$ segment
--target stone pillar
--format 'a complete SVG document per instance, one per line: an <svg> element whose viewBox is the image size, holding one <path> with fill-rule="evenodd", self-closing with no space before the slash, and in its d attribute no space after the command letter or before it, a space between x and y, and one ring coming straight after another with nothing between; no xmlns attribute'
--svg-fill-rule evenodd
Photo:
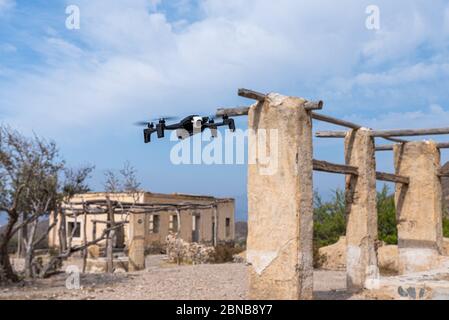
<svg viewBox="0 0 449 320"><path fill-rule="evenodd" d="M129 225L130 225L129 240L129 252L128 256L129 260L129 272L137 271L145 269L145 214L141 214L131 213Z"/></svg>
<svg viewBox="0 0 449 320"><path fill-rule="evenodd" d="M422 142L413 142L395 146L395 165L397 174L410 177L410 185L398 185L396 189L396 207L398 223L399 269L401 274L425 271L434 267L438 256L441 251L443 238L442 231L442 191L438 171L440 167L440 153L436 143L428 141Z"/></svg>
<svg viewBox="0 0 449 320"><path fill-rule="evenodd" d="M346 239L347 243L347 287L349 291L358 291L367 287L367 281L371 280L375 280L378 275L377 250L378 229L377 222L377 202L375 148L374 139L370 134L370 129L360 128L362 129L350 131L345 140L345 156L347 165L358 167L359 176L347 176L346 181L346 199L347 221Z"/></svg>
<svg viewBox="0 0 449 320"><path fill-rule="evenodd" d="M249 112L249 125L250 133L249 146L248 191L248 227L247 258L251 266L249 270L249 299L286 300L313 299L313 188L312 179L313 173L312 150L312 124L310 114L303 109L305 101L299 98L287 97L271 93L264 103L253 105Z"/></svg>

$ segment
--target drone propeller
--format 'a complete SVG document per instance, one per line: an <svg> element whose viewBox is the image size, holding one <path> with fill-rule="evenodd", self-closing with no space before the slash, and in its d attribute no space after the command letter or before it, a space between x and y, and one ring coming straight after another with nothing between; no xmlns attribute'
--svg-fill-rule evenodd
<svg viewBox="0 0 449 320"><path fill-rule="evenodd" d="M134 125L139 126L154 126L155 121L156 122L167 121L173 121L179 119L178 117L174 117L168 116L170 117L160 117L152 119L148 121L139 121L134 123Z"/></svg>
<svg viewBox="0 0 449 320"><path fill-rule="evenodd" d="M151 121L155 122L163 120L166 121L172 121L180 119L178 118L180 117L170 116L162 116L155 118L151 119Z"/></svg>
<svg viewBox="0 0 449 320"><path fill-rule="evenodd" d="M137 121L139 122L135 122L134 125L137 126L147 126L152 124L151 122L145 121Z"/></svg>

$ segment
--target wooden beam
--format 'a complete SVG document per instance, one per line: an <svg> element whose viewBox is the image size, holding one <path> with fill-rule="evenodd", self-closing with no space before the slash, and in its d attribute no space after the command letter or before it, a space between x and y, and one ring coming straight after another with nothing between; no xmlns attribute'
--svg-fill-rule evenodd
<svg viewBox="0 0 449 320"><path fill-rule="evenodd" d="M409 142L409 141L401 139L388 137L382 137L383 139L394 142L399 143L405 143Z"/></svg>
<svg viewBox="0 0 449 320"><path fill-rule="evenodd" d="M347 134L347 131L320 131L315 133L315 136L319 138L345 138Z"/></svg>
<svg viewBox="0 0 449 320"><path fill-rule="evenodd" d="M216 114L217 117L221 117L225 115L232 117L245 116L247 116L249 111L249 107L236 107L234 108L218 108ZM315 102L313 101L307 101L304 106L305 110L310 111L315 110L319 110L323 108L324 102L322 101ZM312 114L313 118L314 114Z"/></svg>
<svg viewBox="0 0 449 320"><path fill-rule="evenodd" d="M449 143L438 143L437 146L439 149L449 149Z"/></svg>
<svg viewBox="0 0 449 320"><path fill-rule="evenodd" d="M305 109L309 111L316 110L322 110L324 105L324 102L320 100L320 101L315 102L313 101L307 101L304 106Z"/></svg>
<svg viewBox="0 0 449 320"><path fill-rule="evenodd" d="M239 89L238 91L238 95L249 99L258 100L256 101L262 102L266 99L267 95L262 93L257 92L252 90L244 89Z"/></svg>
<svg viewBox="0 0 449 320"><path fill-rule="evenodd" d="M387 151L392 151L394 149L394 145L379 145L381 146L376 146L375 151L380 151L378 152Z"/></svg>
<svg viewBox="0 0 449 320"><path fill-rule="evenodd" d="M394 149L394 145L383 145L379 146L376 146L376 151L392 151ZM449 143L437 143L437 148L442 149L449 149Z"/></svg>
<svg viewBox="0 0 449 320"><path fill-rule="evenodd" d="M440 168L438 171L438 176L441 177L449 177L449 170L445 169L447 170L443 170L446 168Z"/></svg>
<svg viewBox="0 0 449 320"><path fill-rule="evenodd" d="M358 175L358 168L353 166L335 164L324 161L317 160L313 160L313 169L316 171L334 173L339 174L343 174Z"/></svg>
<svg viewBox="0 0 449 320"><path fill-rule="evenodd" d="M389 138L391 141L392 137L413 136L441 135L449 134L449 128L438 128L436 129L420 129L412 130L414 129L406 130L372 130L372 137ZM322 131L316 133L316 137L325 138L343 138L347 135L345 131Z"/></svg>
<svg viewBox="0 0 449 320"><path fill-rule="evenodd" d="M353 129L359 129L363 126L335 118L328 116L320 114L314 113L312 113L312 117L313 119L321 121L330 123L341 126L346 127Z"/></svg>
<svg viewBox="0 0 449 320"><path fill-rule="evenodd" d="M440 178L444 178L449 177L449 172L445 171L444 171L440 169L438 175Z"/></svg>
<svg viewBox="0 0 449 320"><path fill-rule="evenodd" d="M394 130L383 130L373 131L372 134L375 137L393 137L416 136L439 135L449 134L449 127L445 128L441 128L425 129L416 129Z"/></svg>
<svg viewBox="0 0 449 320"><path fill-rule="evenodd" d="M408 184L410 183L410 179L407 177L381 172L376 172L376 178L377 180L391 182L404 184Z"/></svg>
<svg viewBox="0 0 449 320"><path fill-rule="evenodd" d="M217 117L221 117L226 115L232 117L243 116L247 116L249 111L249 107L238 107L234 108L221 108L217 109L216 115Z"/></svg>

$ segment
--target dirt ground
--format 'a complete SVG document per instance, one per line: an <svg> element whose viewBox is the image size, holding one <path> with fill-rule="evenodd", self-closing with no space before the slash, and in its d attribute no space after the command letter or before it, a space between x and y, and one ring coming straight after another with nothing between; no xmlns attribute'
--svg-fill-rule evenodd
<svg viewBox="0 0 449 320"><path fill-rule="evenodd" d="M48 279L22 283L18 285L6 287L0 287L0 299L19 299L96 300L179 300L189 299L198 300L244 300L247 292L246 281L246 264L230 264L183 266L169 265L164 262L163 256L149 256L147 260L147 269L141 272L131 273L103 274L81 274L80 279L80 288L70 290L66 288L67 274L60 274ZM323 271L316 271L314 287L316 299L352 299L361 297L347 295L345 291L345 272ZM70 264L78 265L79 261L71 261Z"/></svg>

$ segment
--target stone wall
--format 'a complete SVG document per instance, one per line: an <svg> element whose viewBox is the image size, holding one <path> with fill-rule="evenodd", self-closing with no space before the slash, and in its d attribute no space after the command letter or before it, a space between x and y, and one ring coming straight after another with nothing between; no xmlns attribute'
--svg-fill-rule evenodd
<svg viewBox="0 0 449 320"><path fill-rule="evenodd" d="M170 233L167 237L166 241L167 247L167 255L170 262L180 264L198 264L213 263L215 251L214 247L212 247L196 243L187 242L178 237L174 234Z"/></svg>

